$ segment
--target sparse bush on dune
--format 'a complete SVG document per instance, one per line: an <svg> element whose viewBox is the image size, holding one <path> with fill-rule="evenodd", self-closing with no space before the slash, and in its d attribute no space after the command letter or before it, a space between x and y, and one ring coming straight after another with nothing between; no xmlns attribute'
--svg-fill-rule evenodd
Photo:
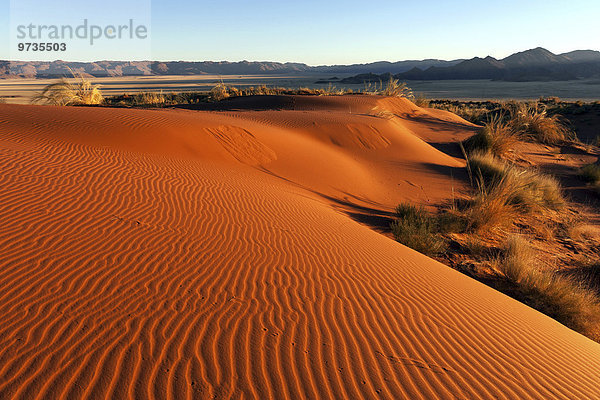
<svg viewBox="0 0 600 400"><path fill-rule="evenodd" d="M217 102L225 99L231 97L230 88L230 87L221 82L217 84L210 90L209 95L209 100Z"/></svg>
<svg viewBox="0 0 600 400"><path fill-rule="evenodd" d="M547 112L546 106L535 103L517 103L509 105L510 115L510 123L516 131L520 133L523 137L545 144L559 144L565 141L573 139L574 135L564 124L557 115L550 116Z"/></svg>
<svg viewBox="0 0 600 400"><path fill-rule="evenodd" d="M430 105L430 100L427 98L421 95L418 95L414 97L413 103L419 107L428 108Z"/></svg>
<svg viewBox="0 0 600 400"><path fill-rule="evenodd" d="M434 219L425 211L423 207L419 207L409 204L400 204L396 210L396 219L391 226L392 232L396 240L408 247L427 255L433 255L438 254L445 250L446 246L444 239L438 235L438 228Z"/></svg>
<svg viewBox="0 0 600 400"><path fill-rule="evenodd" d="M503 121L503 117L498 113L493 116L489 117L483 128L476 134L463 142L465 148L470 152L477 150L489 152L495 156L502 157L512 150L519 140L518 134L514 131L510 125Z"/></svg>
<svg viewBox="0 0 600 400"><path fill-rule="evenodd" d="M1 97L0 98L0 104L6 104L6 99Z"/></svg>
<svg viewBox="0 0 600 400"><path fill-rule="evenodd" d="M255 96L286 95L306 95L329 96L336 96L354 93L350 90L344 89L338 89L334 86L330 84L327 88L301 88L295 89L276 87L269 87L265 85L254 87L237 87L220 82L211 89L208 96L209 101L220 101L232 97Z"/></svg>
<svg viewBox="0 0 600 400"><path fill-rule="evenodd" d="M142 92L135 95L133 99L133 104L143 106L152 106L156 107L165 105L167 101L166 97L162 92Z"/></svg>
<svg viewBox="0 0 600 400"><path fill-rule="evenodd" d="M415 97L414 96L412 90L405 82L400 82L396 79L390 78L389 82L387 82L386 86L379 91L374 94L390 97L399 97L411 99Z"/></svg>
<svg viewBox="0 0 600 400"><path fill-rule="evenodd" d="M406 203L402 203L396 207L396 218L391 226L392 232L396 240L404 245L427 255L434 255L439 254L445 251L447 246L446 241L442 234L446 233L461 232L466 228L466 221L463 216L450 210L441 212L437 214L428 213L422 206L417 206Z"/></svg>
<svg viewBox="0 0 600 400"><path fill-rule="evenodd" d="M490 183L486 183L482 176L479 176L476 181L476 188L470 199L466 201L462 209L463 214L468 222L468 231L473 232L482 232L510 226L519 215L519 210L510 200L515 196L512 188L501 178Z"/></svg>
<svg viewBox="0 0 600 400"><path fill-rule="evenodd" d="M396 117L396 114L388 110L380 108L381 107L376 106L371 110L370 115L375 116L379 118L390 120Z"/></svg>
<svg viewBox="0 0 600 400"><path fill-rule="evenodd" d="M59 82L48 85L42 91L32 99L32 103L41 103L60 106L81 105L100 105L104 100L98 85L94 85L88 80L78 75L77 81L73 83L65 78L61 78Z"/></svg>
<svg viewBox="0 0 600 400"><path fill-rule="evenodd" d="M568 278L560 276L553 272L538 268L534 251L523 236L512 236L508 241L502 257L495 263L498 270L512 287L508 288L509 293L519 300L575 330L595 340L600 339L600 303L596 294L591 290Z"/></svg>
<svg viewBox="0 0 600 400"><path fill-rule="evenodd" d="M443 110L448 111L459 116L467 121L475 124L479 124L483 123L489 114L489 109L469 104L458 104L446 102L437 102L431 104L431 108L434 108Z"/></svg>
<svg viewBox="0 0 600 400"><path fill-rule="evenodd" d="M487 152L475 151L469 157L468 163L471 170L480 178L480 182L478 194L483 190L487 194L483 197L487 198L492 195L507 197L502 203L506 203L518 208L525 213L533 211L543 211L544 209L559 210L565 202L560 185L555 178L530 170L524 169L504 161Z"/></svg>
<svg viewBox="0 0 600 400"><path fill-rule="evenodd" d="M585 166L580 170L580 174L581 178L587 182L592 183L592 184L600 182L600 164L589 164Z"/></svg>

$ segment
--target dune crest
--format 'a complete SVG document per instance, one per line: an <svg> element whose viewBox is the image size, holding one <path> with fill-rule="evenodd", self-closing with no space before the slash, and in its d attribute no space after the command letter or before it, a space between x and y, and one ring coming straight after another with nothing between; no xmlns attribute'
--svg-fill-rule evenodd
<svg viewBox="0 0 600 400"><path fill-rule="evenodd" d="M401 100L391 102L388 111L400 115L391 120L368 115L378 99L291 99L299 108L195 111L68 108L0 105L0 379L0 398L44 399L53 398L280 398L284 399L347 398L599 398L600 345L521 304L379 234L337 209L339 205L388 210L401 198L434 200L448 195L448 173L464 165L421 138L436 133L441 121L458 136L468 134L470 124L427 116L429 122L417 119L425 113ZM327 120L372 127L382 140L368 147L355 145L365 132L342 129L347 141L320 140L335 132L318 127Z"/></svg>

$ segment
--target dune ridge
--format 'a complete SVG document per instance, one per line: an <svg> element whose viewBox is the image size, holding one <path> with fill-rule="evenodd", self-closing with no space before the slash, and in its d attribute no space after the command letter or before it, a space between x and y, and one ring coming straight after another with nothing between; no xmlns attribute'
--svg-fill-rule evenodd
<svg viewBox="0 0 600 400"><path fill-rule="evenodd" d="M343 106L315 105L312 110L156 111L0 105L0 249L0 398L154 398L159 399L204 398L599 398L600 346L539 313L369 229L336 208L342 203L391 209L399 198L444 198L450 188L439 188L425 195L414 185L448 181L443 171L461 167L462 163L419 138L435 135L435 129L414 122L423 112L400 100L385 107L400 116L392 120L366 115L378 100L349 100L364 108L347 117L343 99L337 99ZM469 125L443 114L426 116L428 120L454 124L456 135L469 134ZM365 131L378 132L388 146L356 146ZM325 119L368 128L364 131L322 128ZM226 146L212 133L216 129L233 131ZM401 177L413 183L387 187Z"/></svg>

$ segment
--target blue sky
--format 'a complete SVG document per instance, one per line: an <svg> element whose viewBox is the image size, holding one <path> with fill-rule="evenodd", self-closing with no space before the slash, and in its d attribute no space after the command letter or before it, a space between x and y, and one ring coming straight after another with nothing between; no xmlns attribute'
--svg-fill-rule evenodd
<svg viewBox="0 0 600 400"><path fill-rule="evenodd" d="M145 51L136 55L137 44L113 41L103 54L98 47L82 46L70 58L87 61L103 58L151 58L157 60L257 60L305 62L312 65L431 58L452 59L491 55L500 59L514 52L540 46L557 53L578 49L600 49L600 0L444 1L312 1L295 2L266 0L154 1L148 0L124 1L129 7L111 7L106 1L80 1L77 10L68 1L12 0L20 4L26 1L40 6L31 6L31 18L44 16L43 23L50 23L66 13L76 18L84 15L92 20L106 23L122 19L135 18L142 8L151 16L151 42ZM15 58L14 44L7 40L12 33L10 0L0 0L0 59ZM34 59L17 53L20 59Z"/></svg>

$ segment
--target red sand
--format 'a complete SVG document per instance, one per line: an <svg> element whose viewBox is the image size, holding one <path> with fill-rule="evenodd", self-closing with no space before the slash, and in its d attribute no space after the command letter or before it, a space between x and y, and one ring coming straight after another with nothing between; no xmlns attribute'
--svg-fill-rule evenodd
<svg viewBox="0 0 600 400"><path fill-rule="evenodd" d="M221 111L141 110L0 105L0 398L46 399L51 398L290 398L507 398L600 398L600 346L539 313L377 233L352 219L348 213L389 212L402 199L432 204L450 198L453 184L449 177L465 164L430 145L469 136L472 126L446 112L420 109L406 100L356 96L344 98L285 98L260 110ZM388 119L381 111L396 113L400 118Z"/></svg>

